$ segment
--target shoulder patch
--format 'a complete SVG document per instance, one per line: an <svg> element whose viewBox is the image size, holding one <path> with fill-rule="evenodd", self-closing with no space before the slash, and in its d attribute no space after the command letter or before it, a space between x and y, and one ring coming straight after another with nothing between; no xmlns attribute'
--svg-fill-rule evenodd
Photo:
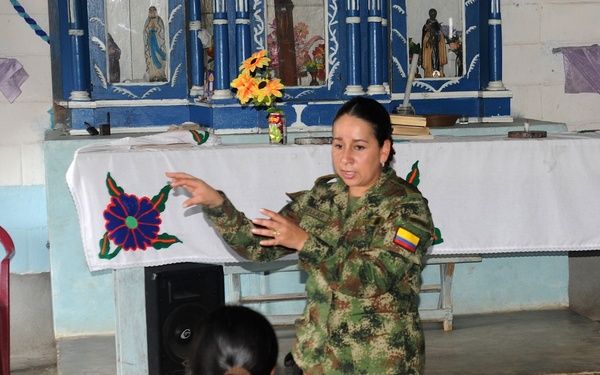
<svg viewBox="0 0 600 375"><path fill-rule="evenodd" d="M396 232L394 239L394 243L409 251L413 253L416 251L416 248L420 241L419 237L406 229L401 227L399 227Z"/></svg>

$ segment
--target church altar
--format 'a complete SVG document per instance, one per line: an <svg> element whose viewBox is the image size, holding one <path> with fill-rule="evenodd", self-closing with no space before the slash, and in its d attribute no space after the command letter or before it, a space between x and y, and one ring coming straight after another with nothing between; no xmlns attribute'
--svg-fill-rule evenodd
<svg viewBox="0 0 600 375"><path fill-rule="evenodd" d="M225 191L232 201L251 218L259 216L258 210L263 207L277 210L287 202L286 193L310 188L318 176L332 173L330 146L322 145L212 144L138 144L134 140L82 146L77 152L67 174L67 181L76 205L89 270L116 269L182 262L235 263L243 261L229 249L203 216L200 207L182 209L182 203L186 198L182 191L169 191L166 171L184 171L201 178L218 189ZM418 162L419 188L429 202L436 227L440 230L443 242L431 248L428 253L435 256L479 254L593 250L600 248L600 234L595 227L600 205L597 189L600 184L600 135L593 133L549 133L546 139L512 139L502 135L453 137L441 136L428 140L393 143L396 154L393 166L400 176L406 177L414 164ZM167 193L162 201L160 232L178 240L166 247L122 250L117 252L115 243L102 250L100 243L107 231L103 214L111 201L111 187L114 183L126 194L149 200L163 192ZM107 251L112 257L102 256L101 251Z"/></svg>

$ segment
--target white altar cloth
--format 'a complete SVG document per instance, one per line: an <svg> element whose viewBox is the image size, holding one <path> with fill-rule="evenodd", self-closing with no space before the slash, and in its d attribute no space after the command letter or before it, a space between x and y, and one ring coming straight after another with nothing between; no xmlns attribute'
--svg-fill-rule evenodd
<svg viewBox="0 0 600 375"><path fill-rule="evenodd" d="M432 140L394 143L396 153L394 167L401 177L405 177L417 160L421 177L418 188L429 201L435 225L441 232L444 242L429 249L429 253L436 255L570 251L600 249L600 231L597 226L600 213L600 133L549 133L546 139L514 139L503 136L439 137ZM67 179L79 216L83 246L90 271L183 262L225 263L245 261L229 249L203 216L200 207L182 208L182 203L186 198L181 190L171 191L161 214L160 232L175 236L180 241L160 250L153 249L120 251L113 259L99 258L99 243L106 231L103 213L110 200L107 184L107 173L128 194L153 198L169 182L164 173L168 171L184 171L201 178L227 194L236 206L251 218L260 216L258 209L264 207L277 210L288 201L285 193L311 188L316 178L333 172L329 145L223 145L188 147L147 146L140 148L123 146L123 142L117 145L109 143L83 147L77 151L67 174Z"/></svg>

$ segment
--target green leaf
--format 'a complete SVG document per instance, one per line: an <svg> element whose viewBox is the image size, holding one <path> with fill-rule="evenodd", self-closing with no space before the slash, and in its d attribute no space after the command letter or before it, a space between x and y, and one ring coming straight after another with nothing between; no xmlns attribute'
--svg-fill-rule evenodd
<svg viewBox="0 0 600 375"><path fill-rule="evenodd" d="M161 191L150 200L154 203L154 208L160 212L164 212L166 202L168 198L169 193L171 189L171 185L167 184L160 190Z"/></svg>
<svg viewBox="0 0 600 375"><path fill-rule="evenodd" d="M433 245L435 245L443 243L444 241L442 237L441 232L439 228L435 227L434 230L434 240Z"/></svg>
<svg viewBox="0 0 600 375"><path fill-rule="evenodd" d="M118 186L114 179L111 177L110 172L107 173L106 184L107 188L110 195L112 197L121 195L124 191L120 186Z"/></svg>
<svg viewBox="0 0 600 375"><path fill-rule="evenodd" d="M206 141L209 137L209 133L208 131L204 131L204 134L201 134L197 131L193 130L189 130L192 135L193 139L197 142L198 145L200 145L206 142Z"/></svg>
<svg viewBox="0 0 600 375"><path fill-rule="evenodd" d="M270 114L271 113L277 113L282 114L284 113L283 109L276 107L275 107L272 106L267 108L266 112Z"/></svg>
<svg viewBox="0 0 600 375"><path fill-rule="evenodd" d="M171 235L167 233L161 233L153 243L153 247L157 250L159 250L167 248L176 243L183 243L175 236Z"/></svg>
<svg viewBox="0 0 600 375"><path fill-rule="evenodd" d="M406 181L416 187L419 183L420 181L419 176L420 178L420 173L418 167L418 161L416 161L412 166L411 170L407 176Z"/></svg>
<svg viewBox="0 0 600 375"><path fill-rule="evenodd" d="M114 258L121 251L122 247L118 246L111 254L110 250L110 246L111 242L108 238L108 232L105 232L105 233L102 238L99 242L100 250L98 257L101 259L105 259L109 260Z"/></svg>

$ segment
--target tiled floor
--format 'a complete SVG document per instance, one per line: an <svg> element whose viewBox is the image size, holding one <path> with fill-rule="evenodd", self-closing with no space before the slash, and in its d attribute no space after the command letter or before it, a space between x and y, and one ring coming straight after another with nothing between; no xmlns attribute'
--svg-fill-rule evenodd
<svg viewBox="0 0 600 375"><path fill-rule="evenodd" d="M454 318L454 331L444 332L438 323L425 324L426 348L426 375L522 375L561 374L600 375L600 322L592 321L569 310L540 310L522 312L458 316ZM99 337L77 338L61 340L58 345L59 357L59 367L40 363L28 369L17 370L14 362L11 374L34 375L116 375L114 337ZM277 328L280 339L281 359L288 350L294 337L292 328ZM279 367L276 374L285 374L284 368ZM36 363L31 359L30 364Z"/></svg>

